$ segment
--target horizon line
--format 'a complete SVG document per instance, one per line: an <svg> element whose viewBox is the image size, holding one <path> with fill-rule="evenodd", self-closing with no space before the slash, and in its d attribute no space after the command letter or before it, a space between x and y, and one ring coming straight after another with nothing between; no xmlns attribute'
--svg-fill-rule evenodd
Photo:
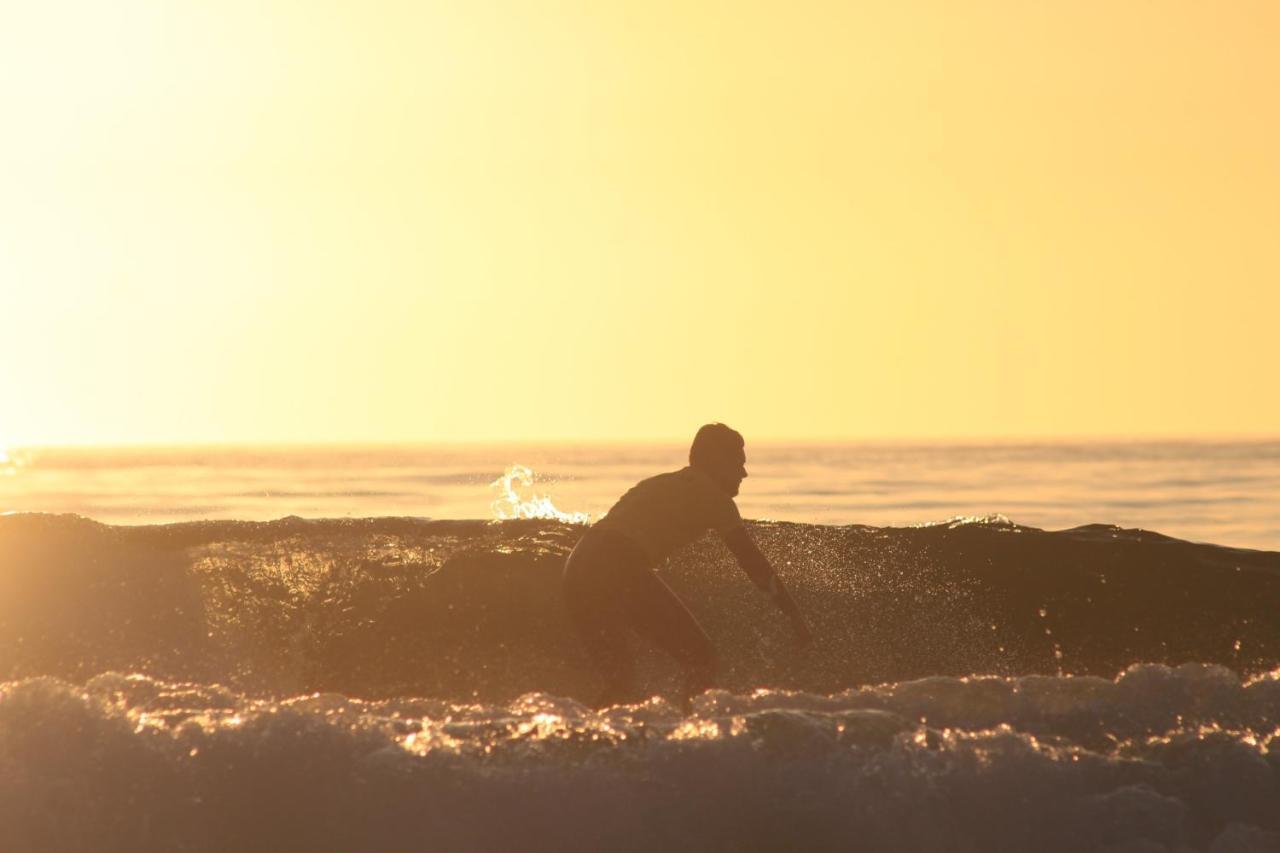
<svg viewBox="0 0 1280 853"><path fill-rule="evenodd" d="M45 443L0 443L0 451L69 450L152 450L223 447L274 449L337 448L366 448L541 446L581 445L602 446L686 446L692 437L644 437L483 438L325 439L226 439L103 441L64 441ZM925 434L893 435L779 437L747 438L747 445L829 446L834 445L983 445L1054 444L1265 443L1280 440L1280 433L1243 432L1239 433L1154 433L996 434L931 435Z"/></svg>

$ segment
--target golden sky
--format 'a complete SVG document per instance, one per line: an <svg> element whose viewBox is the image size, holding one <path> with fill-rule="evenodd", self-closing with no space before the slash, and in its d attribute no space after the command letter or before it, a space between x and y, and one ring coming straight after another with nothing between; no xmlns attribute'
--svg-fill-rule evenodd
<svg viewBox="0 0 1280 853"><path fill-rule="evenodd" d="M685 438L704 420L726 420L753 438L1280 434L1280 50L1280 2L933 0L886 2L407 2L206 0L0 1L0 440L12 443L246 441Z"/></svg>

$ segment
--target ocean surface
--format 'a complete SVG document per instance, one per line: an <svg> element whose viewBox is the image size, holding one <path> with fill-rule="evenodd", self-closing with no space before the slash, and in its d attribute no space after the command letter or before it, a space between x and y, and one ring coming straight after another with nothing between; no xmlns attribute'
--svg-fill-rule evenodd
<svg viewBox="0 0 1280 853"><path fill-rule="evenodd" d="M681 447L195 449L7 451L0 467L0 643L0 851L463 850L1280 851L1280 537L1276 501L1280 443L1258 443L799 447L751 447L740 504L753 536L791 586L818 639L807 650L792 647L785 624L712 536L694 543L659 569L716 642L719 682L685 713L672 700L678 674L664 656L638 647L648 700L598 711L584 704L600 686L564 616L557 583L564 557L589 521L638 478L682 464Z"/></svg>
<svg viewBox="0 0 1280 853"><path fill-rule="evenodd" d="M1055 530L1093 523L1143 528L1189 540L1280 551L1280 440L1269 441L965 444L747 445L749 476L737 501L745 517L822 524L912 525L963 517L1003 516L1023 525ZM0 450L0 510L78 514L111 524L144 524L213 519L266 520L293 515L312 518L407 516L446 519L484 519L513 509L494 482L517 465L532 473L532 484L512 483L521 503L545 496L561 511L599 516L638 479L685 465L685 445L562 445L466 445L423 447L248 447Z"/></svg>

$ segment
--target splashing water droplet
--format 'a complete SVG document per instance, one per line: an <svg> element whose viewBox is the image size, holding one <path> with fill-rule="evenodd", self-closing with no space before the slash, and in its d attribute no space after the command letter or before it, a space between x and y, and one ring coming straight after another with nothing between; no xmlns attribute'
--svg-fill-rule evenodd
<svg viewBox="0 0 1280 853"><path fill-rule="evenodd" d="M490 487L499 490L499 497L492 502L491 507L497 520L524 519L549 519L575 524L590 524L590 514L583 512L564 512L556 508L548 496L533 494L527 499L522 499L516 490L514 483L527 487L533 484L534 472L525 465L514 464L498 479L490 483Z"/></svg>

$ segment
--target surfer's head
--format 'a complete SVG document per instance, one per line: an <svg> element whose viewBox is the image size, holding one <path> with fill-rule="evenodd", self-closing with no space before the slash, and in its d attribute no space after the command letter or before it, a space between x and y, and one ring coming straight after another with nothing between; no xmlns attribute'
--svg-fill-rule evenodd
<svg viewBox="0 0 1280 853"><path fill-rule="evenodd" d="M689 452L689 464L710 476L731 498L738 494L741 481L748 476L745 467L745 441L740 433L721 423L713 423L702 426L695 436Z"/></svg>

